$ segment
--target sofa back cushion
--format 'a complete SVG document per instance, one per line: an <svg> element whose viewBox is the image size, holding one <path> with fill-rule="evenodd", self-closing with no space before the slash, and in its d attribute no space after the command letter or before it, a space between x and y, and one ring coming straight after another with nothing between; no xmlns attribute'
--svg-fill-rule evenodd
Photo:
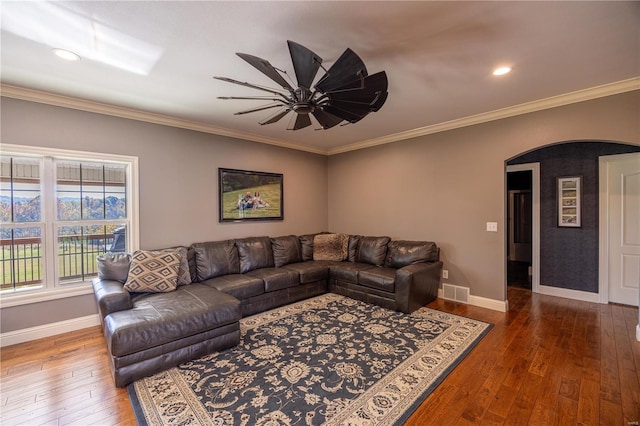
<svg viewBox="0 0 640 426"><path fill-rule="evenodd" d="M411 264L437 261L439 258L439 252L438 248L434 242L418 241L411 241L398 240L389 242L388 247L387 256L385 262L385 267L398 268Z"/></svg>
<svg viewBox="0 0 640 426"><path fill-rule="evenodd" d="M201 281L223 275L232 274L237 274L240 270L238 253L235 245L235 241L231 240L221 241L197 243L192 245L195 255L196 271L197 281Z"/></svg>
<svg viewBox="0 0 640 426"><path fill-rule="evenodd" d="M303 261L308 261L313 260L313 244L314 238L316 234L307 234L299 236L299 240L301 244L301 252Z"/></svg>
<svg viewBox="0 0 640 426"><path fill-rule="evenodd" d="M298 237L294 235L290 235L288 236L277 237L271 239L271 243L273 254L275 267L280 267L291 263L302 262L302 250L300 241Z"/></svg>
<svg viewBox="0 0 640 426"><path fill-rule="evenodd" d="M358 247L361 236L359 235L350 235L349 237L348 250L348 261L351 262L355 262L356 260Z"/></svg>
<svg viewBox="0 0 640 426"><path fill-rule="evenodd" d="M257 269L270 267L274 267L274 259L271 245L271 241L269 237L249 237L251 238L239 239L235 241L240 262L240 273L245 273Z"/></svg>
<svg viewBox="0 0 640 426"><path fill-rule="evenodd" d="M358 246L356 257L356 262L367 263L377 266L383 266L386 258L387 250L387 245L390 241L390 237L361 237Z"/></svg>
<svg viewBox="0 0 640 426"><path fill-rule="evenodd" d="M131 261L131 255L127 253L105 253L98 256L97 255L98 278L106 280L113 280L125 283L127 279Z"/></svg>
<svg viewBox="0 0 640 426"><path fill-rule="evenodd" d="M319 234L314 237L313 248L313 260L319 260L342 261L346 260L348 257L348 248L349 236L346 234Z"/></svg>

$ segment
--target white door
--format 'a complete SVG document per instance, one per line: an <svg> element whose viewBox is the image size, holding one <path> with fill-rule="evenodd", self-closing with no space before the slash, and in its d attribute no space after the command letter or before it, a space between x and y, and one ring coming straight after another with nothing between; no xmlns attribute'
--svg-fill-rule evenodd
<svg viewBox="0 0 640 426"><path fill-rule="evenodd" d="M602 157L600 165L606 167L608 238L608 267L608 279L609 301L622 304L639 306L640 272L640 153L619 155Z"/></svg>

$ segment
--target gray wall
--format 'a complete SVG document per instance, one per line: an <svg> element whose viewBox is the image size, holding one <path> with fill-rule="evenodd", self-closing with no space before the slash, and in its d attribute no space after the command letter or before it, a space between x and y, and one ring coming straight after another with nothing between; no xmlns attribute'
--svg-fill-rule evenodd
<svg viewBox="0 0 640 426"><path fill-rule="evenodd" d="M518 157L508 162L509 165L540 162L540 284L555 287L598 293L599 233L599 190L598 157L605 155L613 155L640 151L640 147L600 142L572 142L542 148ZM581 228L558 228L557 211L557 178L566 176L582 176L581 221Z"/></svg>
<svg viewBox="0 0 640 426"><path fill-rule="evenodd" d="M610 140L640 145L640 92L636 91L516 117L328 157L224 137L17 100L1 98L1 142L140 156L140 237L142 249L245 236L298 234L323 230L371 235L388 235L394 238L433 240L440 245L445 266L450 272L449 283L470 286L472 295L498 300L505 300L505 246L504 219L505 161L530 150L560 141L575 140ZM285 221L242 224L219 224L217 214L217 167L234 168L284 173ZM1 333L96 313L92 295L1 309ZM499 222L499 233L485 232L486 221Z"/></svg>
<svg viewBox="0 0 640 426"><path fill-rule="evenodd" d="M1 142L5 143L139 156L140 198L140 248L156 248L196 242L259 235L273 236L317 232L327 229L327 160L326 156L230 138L41 104L5 98L1 98ZM241 223L218 223L217 167L222 167L280 173L284 173L284 221ZM0 311L1 333L89 315L97 312L92 294L71 299L62 299L35 304L4 308Z"/></svg>
<svg viewBox="0 0 640 426"><path fill-rule="evenodd" d="M640 92L635 91L417 138L409 140L329 157L329 227L332 231L376 235L384 234L393 238L433 240L440 246L445 268L449 270L449 283L470 287L472 295L498 300L505 300L505 162L518 155L543 146L563 141L582 140L604 140L640 145ZM498 222L499 233L485 231L487 221Z"/></svg>

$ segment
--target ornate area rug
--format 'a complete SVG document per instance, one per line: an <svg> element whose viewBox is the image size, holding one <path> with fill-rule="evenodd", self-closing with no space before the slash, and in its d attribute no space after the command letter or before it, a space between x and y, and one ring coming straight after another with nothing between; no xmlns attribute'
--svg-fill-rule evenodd
<svg viewBox="0 0 640 426"><path fill-rule="evenodd" d="M420 404L491 328L491 324L425 308L408 315L333 294L326 294L317 297L242 319L241 324L241 343L237 347L208 356L141 380L129 385L129 394L139 424L146 425L387 425L402 424Z"/></svg>

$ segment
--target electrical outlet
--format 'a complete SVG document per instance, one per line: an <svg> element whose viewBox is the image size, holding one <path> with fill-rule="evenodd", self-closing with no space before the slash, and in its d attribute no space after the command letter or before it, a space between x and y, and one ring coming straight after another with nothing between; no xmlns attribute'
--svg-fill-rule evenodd
<svg viewBox="0 0 640 426"><path fill-rule="evenodd" d="M497 232L498 230L498 223L496 222L487 222L486 225L486 231L491 232Z"/></svg>
<svg viewBox="0 0 640 426"><path fill-rule="evenodd" d="M448 279L449 276L448 271L449 270L443 269L442 272L442 278L444 279Z"/></svg>

